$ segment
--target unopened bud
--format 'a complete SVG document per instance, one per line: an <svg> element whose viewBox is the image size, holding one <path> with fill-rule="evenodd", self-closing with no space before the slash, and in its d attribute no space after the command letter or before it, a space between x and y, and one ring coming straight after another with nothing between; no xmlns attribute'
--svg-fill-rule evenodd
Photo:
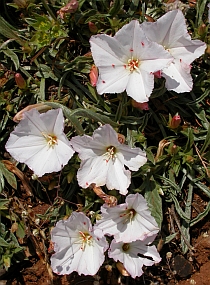
<svg viewBox="0 0 210 285"><path fill-rule="evenodd" d="M201 36L205 35L206 31L207 33L207 28L205 24L203 24L199 26L198 29L198 34Z"/></svg>
<svg viewBox="0 0 210 285"><path fill-rule="evenodd" d="M18 223L14 222L11 227L11 232L13 233L17 231L18 229Z"/></svg>
<svg viewBox="0 0 210 285"><path fill-rule="evenodd" d="M65 14L77 12L75 11L78 9L79 3L77 0L71 0L70 2L60 9L57 13L59 16L60 14L61 19L64 19L65 15Z"/></svg>
<svg viewBox="0 0 210 285"><path fill-rule="evenodd" d="M16 73L15 76L15 81L17 85L20 89L25 89L26 87L26 81L25 80L20 73Z"/></svg>
<svg viewBox="0 0 210 285"><path fill-rule="evenodd" d="M131 101L131 105L135 108L137 108L141 110L149 110L149 107L148 102L144 102L142 103L136 102L133 98Z"/></svg>
<svg viewBox="0 0 210 285"><path fill-rule="evenodd" d="M18 7L19 8L26 8L27 7L27 3L26 0L13 0L13 1Z"/></svg>
<svg viewBox="0 0 210 285"><path fill-rule="evenodd" d="M118 133L118 141L122 144L124 144L125 140L125 136L121 134Z"/></svg>
<svg viewBox="0 0 210 285"><path fill-rule="evenodd" d="M110 265L105 265L105 269L109 272L112 272L112 266Z"/></svg>
<svg viewBox="0 0 210 285"><path fill-rule="evenodd" d="M118 262L117 261L116 266L120 273L124 276L130 276L129 272L126 270L123 264L124 263Z"/></svg>
<svg viewBox="0 0 210 285"><path fill-rule="evenodd" d="M39 103L35 104L29 105L20 111L14 116L13 121L17 123L18 123L24 118L24 114L27 110L28 111L32 109L36 109L41 113L45 112L51 109L51 107L42 103Z"/></svg>
<svg viewBox="0 0 210 285"><path fill-rule="evenodd" d="M93 87L95 87L97 83L98 79L98 70L96 66L94 65L92 65L89 76L90 78L90 82Z"/></svg>
<svg viewBox="0 0 210 285"><path fill-rule="evenodd" d="M96 34L98 30L97 26L92 22L88 22L89 29L91 33Z"/></svg>
<svg viewBox="0 0 210 285"><path fill-rule="evenodd" d="M170 124L169 122L169 127L172 129L177 129L179 126L181 122L181 118L179 114L177 113L174 117L173 115L173 119L172 117Z"/></svg>
<svg viewBox="0 0 210 285"><path fill-rule="evenodd" d="M162 71L160 70L153 73L153 74L155 78L161 78L162 76Z"/></svg>

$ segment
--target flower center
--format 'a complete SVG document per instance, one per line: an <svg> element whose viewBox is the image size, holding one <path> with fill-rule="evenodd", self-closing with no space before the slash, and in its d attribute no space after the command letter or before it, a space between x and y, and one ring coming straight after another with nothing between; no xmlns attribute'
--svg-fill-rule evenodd
<svg viewBox="0 0 210 285"><path fill-rule="evenodd" d="M106 161L107 163L110 159L114 160L116 156L116 148L114 146L110 146L106 148L106 153L104 154L106 157Z"/></svg>
<svg viewBox="0 0 210 285"><path fill-rule="evenodd" d="M120 217L125 217L124 223L125 221L125 223L129 221L130 222L132 222L133 218L134 219L136 212L134 209L129 209L127 210L120 215Z"/></svg>
<svg viewBox="0 0 210 285"><path fill-rule="evenodd" d="M42 134L46 140L48 145L48 146L53 148L55 145L56 144L58 144L57 139L58 138L54 135L50 135L46 133L42 132Z"/></svg>
<svg viewBox="0 0 210 285"><path fill-rule="evenodd" d="M81 243L82 243L82 244L81 248L84 252L86 245L91 245L92 243L92 237L89 233L85 232L83 232L79 231Z"/></svg>
<svg viewBox="0 0 210 285"><path fill-rule="evenodd" d="M123 251L125 251L125 252L129 250L129 244L128 243L124 243L122 247Z"/></svg>
<svg viewBox="0 0 210 285"><path fill-rule="evenodd" d="M128 64L127 65L128 67L131 72L135 70L138 71L138 69L140 61L139 59L133 59L133 57L130 59L128 59Z"/></svg>

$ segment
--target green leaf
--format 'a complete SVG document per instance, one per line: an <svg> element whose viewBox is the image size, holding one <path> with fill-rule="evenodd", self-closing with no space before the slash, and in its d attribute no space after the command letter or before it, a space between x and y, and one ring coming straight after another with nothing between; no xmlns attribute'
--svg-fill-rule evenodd
<svg viewBox="0 0 210 285"><path fill-rule="evenodd" d="M185 147L184 152L186 153L190 151L194 142L194 139L193 130L190 128L187 129L187 133L186 135L188 139Z"/></svg>
<svg viewBox="0 0 210 285"><path fill-rule="evenodd" d="M185 215L189 218L187 219L191 220L191 209L193 194L193 185L191 184L189 184L188 195L187 194L187 199L185 203ZM181 229L185 237L189 243L190 245L190 223L183 221L181 227ZM189 249L183 238L182 234L181 236L181 244L183 253L185 254L188 250ZM195 175L193 172L193 176Z"/></svg>
<svg viewBox="0 0 210 285"><path fill-rule="evenodd" d="M62 109L65 116L71 123L75 129L77 133L77 134L82 135L84 134L84 131L79 120L74 116L72 116L71 111L70 109L63 105L58 103L52 102L45 102L45 104L53 107L54 108L60 108Z"/></svg>
<svg viewBox="0 0 210 285"><path fill-rule="evenodd" d="M1 236L0 239L0 246L5 247L9 247L9 243L7 243Z"/></svg>
<svg viewBox="0 0 210 285"><path fill-rule="evenodd" d="M8 183L15 189L17 189L17 182L14 174L8 170L4 164L0 160L0 193L3 190L4 186L4 179L5 178ZM3 179L3 175L4 177Z"/></svg>
<svg viewBox="0 0 210 285"><path fill-rule="evenodd" d="M114 2L111 7L109 11L109 13L112 17L113 16L119 13L121 9L122 9L124 4L124 0L114 0Z"/></svg>
<svg viewBox="0 0 210 285"><path fill-rule="evenodd" d="M9 49L2 49L2 51L6 56L10 57L13 62L15 66L16 70L18 70L20 64L19 61L18 57L12 50L8 48Z"/></svg>
<svg viewBox="0 0 210 285"><path fill-rule="evenodd" d="M200 221L206 216L209 214L210 210L210 203L209 201L204 211L203 212L198 214L196 218L195 216L195 218L191 220L190 225L190 227L193 226Z"/></svg>
<svg viewBox="0 0 210 285"><path fill-rule="evenodd" d="M86 117L93 120L97 122L100 122L104 124L109 124L113 127L119 127L119 124L113 121L107 116L97 113L96 112L89 109L85 109L79 108L77 109L72 111L71 115L82 117Z"/></svg>
<svg viewBox="0 0 210 285"><path fill-rule="evenodd" d="M26 234L24 222L22 221L21 220L18 224L18 228L16 232L17 236L20 238L24 238Z"/></svg>
<svg viewBox="0 0 210 285"><path fill-rule="evenodd" d="M152 147L150 147L146 149L146 153L147 159L151 162L152 162L153 165L155 165L155 158L153 152L151 150Z"/></svg>
<svg viewBox="0 0 210 285"><path fill-rule="evenodd" d="M13 39L19 43L20 45L25 46L27 45L26 41L22 40L17 34L14 27L11 26L4 18L0 16L0 35L1 33L4 37L8 38Z"/></svg>
<svg viewBox="0 0 210 285"><path fill-rule="evenodd" d="M201 156L209 146L210 144L210 125L209 125L206 137L202 147L200 151Z"/></svg>
<svg viewBox="0 0 210 285"><path fill-rule="evenodd" d="M10 201L7 199L1 199L0 197L0 210L5 210L9 208L4 205Z"/></svg>
<svg viewBox="0 0 210 285"><path fill-rule="evenodd" d="M152 215L155 219L157 223L159 228L161 228L162 223L163 219L162 206L162 200L158 192L155 181L150 179L149 180L147 176L147 181L145 189L145 198L147 202Z"/></svg>

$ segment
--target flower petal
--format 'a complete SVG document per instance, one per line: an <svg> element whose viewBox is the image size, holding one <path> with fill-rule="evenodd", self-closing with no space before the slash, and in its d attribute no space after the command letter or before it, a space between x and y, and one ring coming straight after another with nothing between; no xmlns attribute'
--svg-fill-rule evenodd
<svg viewBox="0 0 210 285"><path fill-rule="evenodd" d="M61 109L51 110L40 115L38 111L33 109L24 113L24 118L10 135L10 137L6 145L7 151L18 161L26 164L33 170L35 174L39 176L56 171L60 171L64 165L66 165L74 152L70 145L70 143L63 132L63 123L64 121ZM52 144L48 143L53 139Z"/></svg>
<svg viewBox="0 0 210 285"><path fill-rule="evenodd" d="M98 186L102 186L106 184L107 177L107 173L109 169L108 165L106 162L104 157L100 156L95 156L97 157L90 157L89 159L85 160L82 161L79 169L77 173L77 177L78 183L82 188L86 188L90 186L90 184L95 183L97 187Z"/></svg>
<svg viewBox="0 0 210 285"><path fill-rule="evenodd" d="M118 93L123 92L126 88L129 77L130 72L126 69L126 65L121 65L123 66L103 67L99 67L98 65L99 71L99 76L96 87L99 94L108 93Z"/></svg>
<svg viewBox="0 0 210 285"><path fill-rule="evenodd" d="M165 85L168 90L172 90L178 93L187 92L191 91L193 86L193 83L192 78L190 72L191 68L187 63L186 65L183 61L177 60L175 59L173 63L167 68L164 68L162 72L162 76L166 79L166 81Z"/></svg>
<svg viewBox="0 0 210 285"><path fill-rule="evenodd" d="M107 176L106 185L109 190L110 190L114 189L119 190L120 194L125 195L126 195L128 191L127 189L130 184L131 180L131 174L129 170L125 170L124 165L124 160L122 154L117 154L115 160L114 158L114 162L111 160L108 162L109 168L107 172Z"/></svg>
<svg viewBox="0 0 210 285"><path fill-rule="evenodd" d="M49 110L48 112L40 114L40 118L44 124L45 125L45 129L48 134L61 134L63 133L64 119L62 109L58 108L58 109Z"/></svg>
<svg viewBox="0 0 210 285"><path fill-rule="evenodd" d="M117 243L115 240L112 240L108 254L109 257L115 259L113 260L122 262L125 268L130 274L132 278L134 278L143 274L143 270L142 269L143 265L150 266L154 264L155 262L159 262L162 260L161 259L157 250L154 246L149 246L147 245L149 240L147 239L143 241L136 241L126 244L122 242Z"/></svg>
<svg viewBox="0 0 210 285"><path fill-rule="evenodd" d="M134 71L132 74L130 74L128 83L126 88L127 94L131 97L136 101L141 103L146 102L148 102L150 96L152 92L154 85L154 75L149 73L142 70L139 72Z"/></svg>
<svg viewBox="0 0 210 285"><path fill-rule="evenodd" d="M206 44L203 42L199 40L191 40L190 35L188 39L188 37L183 37L179 39L169 51L174 58L182 60L187 64L188 64L192 63L195 59L199 57L204 53L206 48Z"/></svg>
<svg viewBox="0 0 210 285"><path fill-rule="evenodd" d="M126 203L115 206L110 208L106 206L101 206L102 218L96 224L98 228L102 230L105 233L103 234L114 235L116 242L124 241L125 243L130 242L137 240L143 240L147 237L152 236L158 233L159 229L155 220L151 215L147 205L146 201L143 196L137 193L128 195L126 199Z"/></svg>
<svg viewBox="0 0 210 285"><path fill-rule="evenodd" d="M157 43L162 45L167 49L173 47L176 43L182 36L187 35L187 29L185 21L185 19L182 12L178 9L177 9L167 13L157 20L157 22L151 23L147 23L145 21L142 25L144 31L149 40L157 42Z"/></svg>
<svg viewBox="0 0 210 285"><path fill-rule="evenodd" d="M104 237L100 238L96 236L92 230L92 226L90 220L81 212L73 212L71 216L67 220L58 222L51 232L51 239L55 246L54 245L55 254L52 255L51 260L51 265L54 272L58 274L69 274L74 271L78 271L78 274L92 275L96 274L103 262L105 257L104 254L108 247L108 243Z"/></svg>
<svg viewBox="0 0 210 285"><path fill-rule="evenodd" d="M136 171L147 162L146 153L139 148L131 148L126 145L122 144L118 148L122 153L124 157L124 163L130 170L135 171Z"/></svg>

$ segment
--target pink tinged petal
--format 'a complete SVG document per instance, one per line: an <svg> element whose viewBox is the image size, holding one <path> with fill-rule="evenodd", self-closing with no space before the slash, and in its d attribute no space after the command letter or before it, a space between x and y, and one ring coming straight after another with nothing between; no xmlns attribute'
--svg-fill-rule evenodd
<svg viewBox="0 0 210 285"><path fill-rule="evenodd" d="M134 71L129 77L129 81L126 88L127 94L131 97L136 101L141 103L146 102L148 102L150 96L152 92L154 85L154 76L151 72L151 74L142 70L141 71L140 73Z"/></svg>
<svg viewBox="0 0 210 285"><path fill-rule="evenodd" d="M121 153L123 154L124 158L124 163L130 170L135 171L136 171L147 162L146 153L139 148L131 148L126 145L121 144L118 148Z"/></svg>
<svg viewBox="0 0 210 285"><path fill-rule="evenodd" d="M191 91L192 90L193 84L192 78L190 72L191 68L192 67L187 64L186 64L182 61L177 60L173 60L175 61L167 68L163 69L163 71L162 75L166 80L166 81L165 85L168 90L172 90L178 93L187 92Z"/></svg>

